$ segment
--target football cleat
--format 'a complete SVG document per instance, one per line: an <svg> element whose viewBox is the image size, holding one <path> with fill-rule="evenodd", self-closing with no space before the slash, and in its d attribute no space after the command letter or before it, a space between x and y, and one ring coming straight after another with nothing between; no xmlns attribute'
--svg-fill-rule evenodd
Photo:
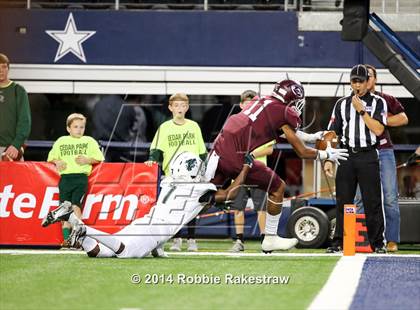
<svg viewBox="0 0 420 310"><path fill-rule="evenodd" d="M298 244L298 239L294 238L283 238L276 235L272 236L268 236L266 235L262 243L262 250L264 253L279 250L288 250L292 248Z"/></svg>
<svg viewBox="0 0 420 310"><path fill-rule="evenodd" d="M177 252L181 251L182 242L182 238L173 238L173 243L171 247L170 246L170 251L177 251Z"/></svg>
<svg viewBox="0 0 420 310"><path fill-rule="evenodd" d="M386 247L384 246L378 246L380 247L375 247L374 253L375 252L377 254L386 254L387 252Z"/></svg>
<svg viewBox="0 0 420 310"><path fill-rule="evenodd" d="M332 254L335 253L342 253L343 251L343 249L341 245L333 245L331 246L326 249L326 253Z"/></svg>
<svg viewBox="0 0 420 310"><path fill-rule="evenodd" d="M59 221L67 221L73 211L71 202L67 201L62 202L59 207L53 211L50 211L47 215L42 221L42 227L46 227L50 225Z"/></svg>
<svg viewBox="0 0 420 310"><path fill-rule="evenodd" d="M68 240L63 240L62 244L61 242L61 246L60 250L66 250L70 249L70 245Z"/></svg>
<svg viewBox="0 0 420 310"><path fill-rule="evenodd" d="M162 245L160 246L159 246L151 251L152 256L156 258L166 258L169 256L164 252L163 245Z"/></svg>
<svg viewBox="0 0 420 310"><path fill-rule="evenodd" d="M240 253L238 252L244 251L244 243L239 239L237 239L234 243L230 251L231 252L236 253Z"/></svg>
<svg viewBox="0 0 420 310"><path fill-rule="evenodd" d="M197 252L198 250L198 246L195 239L187 239L187 251L192 252Z"/></svg>
<svg viewBox="0 0 420 310"><path fill-rule="evenodd" d="M85 236L86 236L86 228L84 224L79 224L75 226L74 226L72 231L70 235L68 240L69 240L70 247L77 248L79 248L81 245Z"/></svg>

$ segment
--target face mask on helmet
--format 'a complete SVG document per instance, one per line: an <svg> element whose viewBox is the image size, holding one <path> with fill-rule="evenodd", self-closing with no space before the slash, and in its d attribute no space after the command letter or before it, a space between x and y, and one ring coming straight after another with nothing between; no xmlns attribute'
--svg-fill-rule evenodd
<svg viewBox="0 0 420 310"><path fill-rule="evenodd" d="M204 175L205 169L205 165L203 161L196 155L192 153L188 152L184 152L177 155L172 161L170 167L170 173L172 178L177 181L190 182L201 182Z"/></svg>
<svg viewBox="0 0 420 310"><path fill-rule="evenodd" d="M293 101L289 104L292 109L294 109L299 116L302 114L304 106L305 106L305 99L301 99Z"/></svg>
<svg viewBox="0 0 420 310"><path fill-rule="evenodd" d="M275 86L271 95L292 108L300 115L302 113L305 103L304 94L304 90L302 86L299 82L291 80L282 80L284 81L276 82Z"/></svg>

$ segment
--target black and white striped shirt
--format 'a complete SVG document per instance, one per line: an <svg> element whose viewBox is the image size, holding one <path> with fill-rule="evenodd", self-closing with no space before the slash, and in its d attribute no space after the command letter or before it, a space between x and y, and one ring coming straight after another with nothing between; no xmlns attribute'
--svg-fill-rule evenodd
<svg viewBox="0 0 420 310"><path fill-rule="evenodd" d="M337 101L334 107L328 127L328 130L334 130L340 137L342 146L362 148L376 145L378 141L378 137L366 126L362 116L359 115L352 104L352 95L341 98ZM385 125L387 120L387 106L384 99L377 95L368 92L364 96L360 97L367 113L374 119Z"/></svg>

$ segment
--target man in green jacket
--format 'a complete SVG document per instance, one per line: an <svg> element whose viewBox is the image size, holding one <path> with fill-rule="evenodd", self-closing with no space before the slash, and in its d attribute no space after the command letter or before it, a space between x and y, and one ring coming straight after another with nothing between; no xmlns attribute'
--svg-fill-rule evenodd
<svg viewBox="0 0 420 310"><path fill-rule="evenodd" d="M10 63L8 57L5 55L0 53L0 156L0 160L23 160L23 157L19 158L22 154L21 150L25 140L28 138L31 128L31 116L29 102L27 93L21 85L9 80L8 76Z"/></svg>

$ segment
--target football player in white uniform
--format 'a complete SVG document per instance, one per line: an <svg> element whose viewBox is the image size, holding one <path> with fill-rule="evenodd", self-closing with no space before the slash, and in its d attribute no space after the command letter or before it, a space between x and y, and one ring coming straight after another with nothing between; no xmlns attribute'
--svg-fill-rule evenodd
<svg viewBox="0 0 420 310"><path fill-rule="evenodd" d="M249 154L245 155L244 164L241 172L232 184L226 189L217 190L216 186L205 179L205 165L198 156L188 152L184 152L177 155L171 163L170 176L161 181L161 191L157 203L146 216L135 220L116 234L107 234L84 224L72 214L71 210L64 204L50 213L50 217L55 219L50 223L66 219L74 226L70 239L71 247L79 243L88 256L94 257L142 258L152 252L153 256L165 256L161 246L172 237L186 224L199 214L205 207L213 204L226 202L235 198L253 163L253 157Z"/></svg>

